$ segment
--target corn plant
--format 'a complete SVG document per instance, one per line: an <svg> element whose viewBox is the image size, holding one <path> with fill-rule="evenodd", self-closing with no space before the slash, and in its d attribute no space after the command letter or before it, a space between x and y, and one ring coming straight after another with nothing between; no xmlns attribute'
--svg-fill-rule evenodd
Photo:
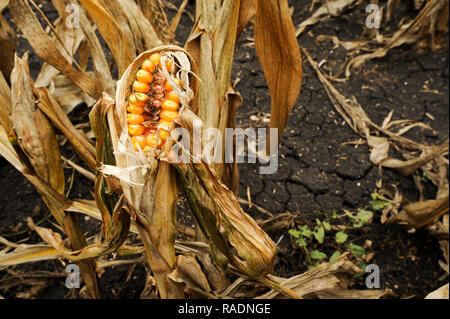
<svg viewBox="0 0 450 319"><path fill-rule="evenodd" d="M178 127L186 129L192 137L195 121L200 121L202 129L217 128L225 137L225 128L236 128L236 112L242 101L241 95L233 89L230 82L235 46L240 35L250 20L254 18L255 46L272 98L270 127L282 132L300 91L302 75L301 58L287 0L197 0L194 26L183 48L174 44L174 35L186 1L170 24L164 10L164 2L160 0L135 1L131 0L51 0L60 17L52 24L33 0L10 0L8 6L17 27L44 63L35 85L28 74L26 57L16 58L12 75L8 74L8 68L2 68L1 142L1 154L29 179L37 189L70 241L70 248L59 234L29 222L30 226L60 255L79 264L90 296L94 298L103 297L95 267L95 258L121 249L131 226L136 227L142 241L160 298L183 298L195 291L205 297L214 289L223 289L227 280L224 271L230 271L251 279L291 297L299 298L295 292L274 281L271 275L277 245L240 206L236 197L239 177L236 163L209 163L204 157L194 161L194 150L189 147L183 149L191 161L177 162L170 150L181 143L171 133ZM72 212L76 205L63 196L64 182L59 151L53 127L64 135L95 175L95 207L88 211L98 211L102 221L102 242L88 245ZM46 88L57 75L72 83L79 94L97 101L90 112L90 124L95 137L95 145L74 127L63 110L67 101L64 97L55 98ZM206 249L180 250L176 242L176 204L181 190L186 196L199 230L195 237L198 246ZM67 23L72 17L68 6L77 8L77 27L68 27ZM43 19L48 28L46 32L38 19ZM5 32L14 38L14 31L9 29ZM102 46L96 29L106 44ZM278 145L268 145L269 151Z"/></svg>

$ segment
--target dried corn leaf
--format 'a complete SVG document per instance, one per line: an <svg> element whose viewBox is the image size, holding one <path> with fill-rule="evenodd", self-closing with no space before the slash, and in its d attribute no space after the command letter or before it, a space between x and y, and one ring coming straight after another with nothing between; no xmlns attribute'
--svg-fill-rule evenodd
<svg viewBox="0 0 450 319"><path fill-rule="evenodd" d="M334 16L339 16L341 13L350 8L357 5L362 0L326 0L322 6L314 12L312 16L301 23L297 28L296 32L296 36L298 36L303 32L306 27L314 24L320 21L322 21Z"/></svg>
<svg viewBox="0 0 450 319"><path fill-rule="evenodd" d="M9 0L0 0L0 11L2 11L7 5L8 7L8 4Z"/></svg>
<svg viewBox="0 0 450 319"><path fill-rule="evenodd" d="M125 18L125 23L121 23L122 30L126 30L129 26L131 33L128 37L129 41L133 42L130 48L136 47L139 53L140 52L151 49L155 47L163 45L163 44L151 23L145 16L137 4L131 0L115 0L113 1L108 1L107 6L113 12L121 12ZM135 53L135 50L131 51Z"/></svg>
<svg viewBox="0 0 450 319"><path fill-rule="evenodd" d="M158 38L162 40L165 44L170 43L174 36L175 35L170 33L171 29L170 29L168 21L167 16L164 9L165 6L163 0L138 0L138 4L144 15L147 19L152 25L152 27L158 35Z"/></svg>
<svg viewBox="0 0 450 319"><path fill-rule="evenodd" d="M425 298L426 299L449 299L449 283L448 283L443 286L428 294Z"/></svg>
<svg viewBox="0 0 450 319"><path fill-rule="evenodd" d="M202 119L204 126L217 128L219 126L220 108L220 98L218 84L214 67L213 46L214 48L213 37L214 28L216 25L216 18L217 10L215 1L203 1L201 6L202 14L196 21L186 43L185 48L191 55L198 64L198 70L197 74L201 80L201 84L198 89L198 109L192 109Z"/></svg>
<svg viewBox="0 0 450 319"><path fill-rule="evenodd" d="M176 14L175 15L172 19L170 23L170 27L168 33L172 35L174 35L181 19L182 14L183 14L186 7L189 1L190 0L183 0L183 1L179 7Z"/></svg>
<svg viewBox="0 0 450 319"><path fill-rule="evenodd" d="M101 91L111 94L115 93L114 81L113 81L109 65L102 47L96 33L96 28L92 26L90 21L82 9L79 11L80 17L80 25L85 35L86 39L86 45L92 58L93 67L95 72L97 85L101 88Z"/></svg>
<svg viewBox="0 0 450 319"><path fill-rule="evenodd" d="M120 77L133 59L133 54L127 44L128 42L125 35L111 14L104 5L103 0L78 0L81 2L88 13L94 21L100 33L110 49L118 67L119 73Z"/></svg>
<svg viewBox="0 0 450 319"><path fill-rule="evenodd" d="M304 273L287 279L278 277L270 276L282 285L294 291L298 294L306 297L335 298L370 299L378 299L387 293L387 291L381 290L351 290L347 289L347 280L357 274L361 274L362 270L350 261L345 253L332 264L325 262ZM272 290L256 299L266 299L281 298L280 292Z"/></svg>
<svg viewBox="0 0 450 319"><path fill-rule="evenodd" d="M85 136L74 127L70 120L53 97L49 93L46 88L38 88L36 92L38 99L37 105L41 111L45 113L48 118L52 121L53 125L65 135L74 148L80 155L81 157L92 170L96 169L95 156L95 150L91 143L87 140Z"/></svg>
<svg viewBox="0 0 450 319"><path fill-rule="evenodd" d="M240 36L243 31L252 18L255 16L256 12L256 0L241 0L238 20L237 37L236 41Z"/></svg>
<svg viewBox="0 0 450 319"><path fill-rule="evenodd" d="M179 174L185 192L197 222L210 243L217 263L223 267L229 262L243 273L252 276L258 276L266 274L272 271L273 263L276 247L268 235L261 230L253 219L243 211L233 193L222 183L214 170L203 161L194 164L191 156L191 163L177 163L169 154L168 161L175 166ZM186 109L180 113L180 124L191 132L194 120L199 120L193 113ZM212 203L212 207L205 202L205 193ZM191 150L184 150L189 154Z"/></svg>
<svg viewBox="0 0 450 319"><path fill-rule="evenodd" d="M202 291L207 293L212 292L207 279L203 273L202 269L193 256L178 255L177 260L177 267L172 273L168 275L170 279L182 285L185 284L187 290L193 289Z"/></svg>
<svg viewBox="0 0 450 319"><path fill-rule="evenodd" d="M392 158L387 158L381 161L381 165L387 167L395 169L403 175L408 176L427 163L449 152L449 142L448 140L441 145L437 146L424 146L421 155L418 157L410 160L404 161Z"/></svg>
<svg viewBox="0 0 450 319"><path fill-rule="evenodd" d="M17 138L12 126L9 114L11 110L11 102L10 89L4 77L2 72L0 70L0 124L3 128L9 139L12 143L16 143Z"/></svg>
<svg viewBox="0 0 450 319"><path fill-rule="evenodd" d="M332 41L335 46L334 45L333 49L339 48L337 47L342 46L345 50L349 51L352 50L365 48L369 42L370 41L342 41L336 36L324 35L320 35L315 38L317 43L324 42L322 41L328 40Z"/></svg>
<svg viewBox="0 0 450 319"><path fill-rule="evenodd" d="M445 4L445 1L437 0L430 0L414 19L410 22L401 26L399 30L388 40L384 46L377 49L373 52L366 54L360 55L350 60L346 67L346 77L350 77L352 68L355 68L360 66L371 59L384 57L390 49L403 45L403 44L413 42L422 36L422 30L429 28L430 19L434 19L433 17L437 15L441 9Z"/></svg>
<svg viewBox="0 0 450 319"><path fill-rule="evenodd" d="M355 97L348 99L341 94L330 82L324 75L306 49L302 49L310 64L316 72L336 110L344 119L355 132L366 138L372 150L371 155L374 164L379 164L386 167L394 168L404 175L410 175L420 167L448 152L448 140L439 146L427 146L411 140L389 130L392 126L401 125L408 123L407 129L411 129L411 125L429 128L427 126L416 124L409 124L411 121L403 121L390 123L390 114L386 119L384 124L380 126L371 121ZM419 157L404 161L388 157L389 147L389 143L394 143L404 148L422 151ZM370 134L370 128L379 133L385 134L387 138L374 136Z"/></svg>
<svg viewBox="0 0 450 319"><path fill-rule="evenodd" d="M447 196L433 200L429 200L416 202L409 204L403 207L402 211L397 215L392 217L386 221L386 224L399 223L405 224L409 227L416 228L422 227L431 223L444 214L448 213L449 207L449 196L447 192Z"/></svg>
<svg viewBox="0 0 450 319"><path fill-rule="evenodd" d="M86 104L88 107L94 105L96 101L83 91L70 80L67 76L59 74L52 78L48 86L48 91L58 103L66 114L70 114L75 108L81 104Z"/></svg>
<svg viewBox="0 0 450 319"><path fill-rule="evenodd" d="M72 65L72 61L69 61L56 49L52 40L42 28L38 20L34 14L28 2L24 0L11 0L9 3L9 7L12 15L17 26L23 33L36 53L46 62L53 66L68 77L81 88L81 89L92 97L97 98L101 95L101 91L96 84L94 80L89 77L83 70L75 69Z"/></svg>
<svg viewBox="0 0 450 319"><path fill-rule="evenodd" d="M22 59L16 56L15 61L15 66L11 75L11 114L13 126L18 138L19 144L28 157L37 175L59 193L62 194L64 190L65 179L61 161L59 147L52 128L48 120L36 106L33 83L29 75L28 64L28 56L26 53Z"/></svg>
<svg viewBox="0 0 450 319"><path fill-rule="evenodd" d="M68 61L72 61L73 57L84 38L83 29L71 27L67 27L66 22L66 16L60 16L54 23L53 31L49 36L53 43L54 48L58 50L63 57ZM60 71L47 62L44 62L38 75L35 82L36 87L44 86L48 86L50 82Z"/></svg>
<svg viewBox="0 0 450 319"><path fill-rule="evenodd" d="M16 247L12 252L6 252L0 251L0 269L11 266L26 263L57 259L62 255L56 250L52 247L48 245L27 245Z"/></svg>
<svg viewBox="0 0 450 319"><path fill-rule="evenodd" d="M289 114L294 106L300 91L302 79L302 62L293 24L287 0L269 1L257 0L257 8L254 31L255 35L255 48L267 82L271 96L271 115L270 128L278 128L279 132L278 136L281 140L282 133L286 125Z"/></svg>
<svg viewBox="0 0 450 319"><path fill-rule="evenodd" d="M8 33L3 29L3 26L0 26L0 72L6 75L7 79L10 76L14 63L15 41L9 37ZM4 18L3 17L0 12L0 19Z"/></svg>

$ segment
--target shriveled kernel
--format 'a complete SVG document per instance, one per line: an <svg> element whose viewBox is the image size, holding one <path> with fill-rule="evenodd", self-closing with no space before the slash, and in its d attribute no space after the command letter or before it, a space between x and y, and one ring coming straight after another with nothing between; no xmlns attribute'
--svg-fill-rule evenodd
<svg viewBox="0 0 450 319"><path fill-rule="evenodd" d="M136 74L136 78L139 82L148 84L152 82L153 81L153 77L151 73L145 70L139 70Z"/></svg>
<svg viewBox="0 0 450 319"><path fill-rule="evenodd" d="M153 62L149 60L145 60L142 65L142 69L146 71L151 73L155 72L156 67L154 63Z"/></svg>
<svg viewBox="0 0 450 319"><path fill-rule="evenodd" d="M143 93L147 93L148 92L150 88L148 84L137 81L136 80L133 84L133 89L137 92Z"/></svg>
<svg viewBox="0 0 450 319"><path fill-rule="evenodd" d="M160 113L160 116L163 120L172 121L178 116L178 112L174 111L164 110Z"/></svg>
<svg viewBox="0 0 450 319"><path fill-rule="evenodd" d="M138 145L142 150L146 145L146 141L145 136L141 136L143 135L139 136L134 136L130 139L132 139L134 149L138 151L139 150Z"/></svg>
<svg viewBox="0 0 450 319"><path fill-rule="evenodd" d="M165 100L164 100L161 106L161 107L163 110L172 111L177 111L179 107L179 104L171 100L167 99Z"/></svg>
<svg viewBox="0 0 450 319"><path fill-rule="evenodd" d="M144 121L144 117L142 115L134 114L127 114L127 122L130 124L139 125L137 124L142 124Z"/></svg>
<svg viewBox="0 0 450 319"><path fill-rule="evenodd" d="M136 114L141 115L144 113L144 108L140 106L136 106L136 105L131 104L127 107L127 111L132 114Z"/></svg>
<svg viewBox="0 0 450 319"><path fill-rule="evenodd" d="M143 135L145 129L143 125L137 125L129 124L128 127L128 131L131 136L136 136Z"/></svg>
<svg viewBox="0 0 450 319"><path fill-rule="evenodd" d="M149 59L155 66L158 65L159 65L161 56L157 53L152 54L149 58Z"/></svg>
<svg viewBox="0 0 450 319"><path fill-rule="evenodd" d="M165 86L166 91L169 92L173 91L173 87L170 85L169 81L166 81ZM177 79L174 80L178 86L181 86L181 82Z"/></svg>
<svg viewBox="0 0 450 319"><path fill-rule="evenodd" d="M162 100L160 99L154 99L152 102L153 106L157 107L161 107L162 104Z"/></svg>
<svg viewBox="0 0 450 319"><path fill-rule="evenodd" d="M172 91L168 93L167 92L166 99L173 101L177 103L180 103L180 99L179 98L174 91Z"/></svg>

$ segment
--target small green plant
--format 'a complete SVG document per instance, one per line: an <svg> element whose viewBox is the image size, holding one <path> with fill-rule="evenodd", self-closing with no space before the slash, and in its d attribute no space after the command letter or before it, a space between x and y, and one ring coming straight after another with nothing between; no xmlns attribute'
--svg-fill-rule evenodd
<svg viewBox="0 0 450 319"><path fill-rule="evenodd" d="M422 182L426 183L430 181L431 181L431 179L428 175L427 172L423 171L422 173L422 177L421 178Z"/></svg>
<svg viewBox="0 0 450 319"><path fill-rule="evenodd" d="M287 232L295 238L298 245L305 252L305 256L308 264L308 269L314 268L322 262L328 259L328 263L333 263L341 256L343 251L349 251L355 258L360 258L368 252L362 247L352 243L347 243L349 235L345 230L360 228L372 220L373 213L366 209L360 209L356 214L346 211L342 216L333 211L331 216L327 217L323 220L316 218L313 225L303 225L299 226L295 229L291 229ZM331 238L334 233L334 241L326 243L338 248L328 257L326 253L317 248L318 245L324 245L327 238ZM344 229L340 229L336 231L332 228L330 221L339 219L343 217L348 217L348 224L344 226ZM382 202L379 198L372 197L372 199ZM377 203L378 207L383 206Z"/></svg>
<svg viewBox="0 0 450 319"><path fill-rule="evenodd" d="M382 196L377 193L373 193L372 192L371 197L372 198L368 205L370 208L371 209L375 211L380 211L384 209L386 207L390 205L388 201Z"/></svg>

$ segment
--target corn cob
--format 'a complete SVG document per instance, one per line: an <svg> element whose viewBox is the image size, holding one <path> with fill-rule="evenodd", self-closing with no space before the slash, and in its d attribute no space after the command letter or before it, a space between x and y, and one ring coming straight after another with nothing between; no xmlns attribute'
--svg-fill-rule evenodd
<svg viewBox="0 0 450 319"><path fill-rule="evenodd" d="M164 144L168 137L172 122L178 115L180 99L174 91L162 71L163 63L171 76L174 72L174 65L173 60L169 57L162 59L160 54L154 53L142 63L141 67L137 72L132 87L131 93L128 99L127 113L128 131L132 141L134 149L137 151L142 150L146 151L156 148L161 148ZM182 84L175 78L175 82L179 86Z"/></svg>

